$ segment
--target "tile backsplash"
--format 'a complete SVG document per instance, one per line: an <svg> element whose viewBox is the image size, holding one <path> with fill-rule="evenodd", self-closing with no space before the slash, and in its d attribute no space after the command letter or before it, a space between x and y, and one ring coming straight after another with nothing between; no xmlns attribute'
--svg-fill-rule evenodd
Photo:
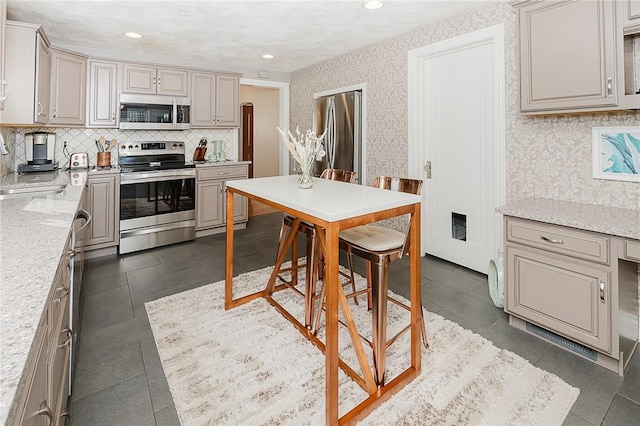
<svg viewBox="0 0 640 426"><path fill-rule="evenodd" d="M0 128L11 154L0 158L0 175L15 171L18 165L25 162L24 134L37 131L55 132L57 136L56 141L55 158L60 164L61 168L67 167L70 154L77 152L87 152L89 156L90 166L94 166L96 162L97 152L95 141L102 136L108 140L116 139L120 143L151 141L183 141L186 146L186 161L191 161L195 150L201 138L207 138L209 151L212 151L211 145L214 140L222 140L225 154L227 159L237 159L238 129L195 129L179 131L161 131L123 130L108 128ZM118 162L118 151L116 147L112 152L112 165Z"/></svg>

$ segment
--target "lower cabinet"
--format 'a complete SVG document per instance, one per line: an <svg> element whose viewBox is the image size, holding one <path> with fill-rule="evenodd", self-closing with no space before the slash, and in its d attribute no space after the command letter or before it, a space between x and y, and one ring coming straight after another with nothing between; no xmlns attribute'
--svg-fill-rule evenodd
<svg viewBox="0 0 640 426"><path fill-rule="evenodd" d="M637 345L639 328L638 309L638 265L627 260L634 260L628 253L634 253L633 240L620 239L614 236L519 218L505 217L505 310L510 316L510 324L534 333L622 375Z"/></svg>
<svg viewBox="0 0 640 426"><path fill-rule="evenodd" d="M113 247L118 246L119 228L119 173L107 174L99 174L90 174L87 183L88 187L84 207L91 215L92 221L88 230L88 234L85 238L84 247L84 251Z"/></svg>
<svg viewBox="0 0 640 426"><path fill-rule="evenodd" d="M555 331L593 348L610 353L610 275L606 270L582 265L567 259L547 255L534 249L527 249L507 246L506 258L509 265L507 280L510 284L507 303L507 311L536 323L541 326Z"/></svg>
<svg viewBox="0 0 640 426"><path fill-rule="evenodd" d="M196 208L196 231L209 230L217 230L223 233L226 220L226 207L225 182L229 180L240 179L245 179L248 175L248 166L243 164L242 165L218 166L202 167L197 169L196 185L197 189ZM233 217L236 224L243 224L247 222L248 218L248 205L246 197L235 196Z"/></svg>
<svg viewBox="0 0 640 426"><path fill-rule="evenodd" d="M13 424L26 426L45 425L59 425L72 424L67 408L67 402L69 390L69 353L72 334L70 327L69 307L70 285L70 238L69 238L57 269L49 298L46 304L39 330L36 334L38 338L36 353L28 369L24 401L19 404L24 408Z"/></svg>

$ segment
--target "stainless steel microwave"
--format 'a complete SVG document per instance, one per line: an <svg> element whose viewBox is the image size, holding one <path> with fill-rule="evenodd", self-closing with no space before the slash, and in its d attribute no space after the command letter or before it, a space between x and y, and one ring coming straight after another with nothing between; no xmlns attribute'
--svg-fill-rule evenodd
<svg viewBox="0 0 640 426"><path fill-rule="evenodd" d="M181 130L190 128L190 98L150 95L121 94L119 101L119 128L129 130L133 129L154 130Z"/></svg>

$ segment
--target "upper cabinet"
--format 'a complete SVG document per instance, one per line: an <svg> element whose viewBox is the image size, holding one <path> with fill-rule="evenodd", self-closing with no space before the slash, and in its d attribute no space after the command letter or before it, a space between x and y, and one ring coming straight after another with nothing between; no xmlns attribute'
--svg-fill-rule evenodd
<svg viewBox="0 0 640 426"><path fill-rule="evenodd" d="M112 62L97 61L89 60L89 67L88 102L89 104L87 125L91 127L116 127L117 97L117 64Z"/></svg>
<svg viewBox="0 0 640 426"><path fill-rule="evenodd" d="M640 0L623 0L618 3L618 7L620 8L620 17L622 26L625 28L632 26L640 26Z"/></svg>
<svg viewBox="0 0 640 426"><path fill-rule="evenodd" d="M49 124L54 125L84 125L86 113L86 79L87 59L85 56L52 48L51 51L51 80L50 103L50 115Z"/></svg>
<svg viewBox="0 0 640 426"><path fill-rule="evenodd" d="M628 97L625 80L629 78L625 73L622 28L620 14L622 9L627 7L627 2L614 2L606 0L576 0L548 1L524 1L519 6L520 100L521 112L543 114L588 111L598 111L640 108L640 103ZM640 1L633 0L628 3Z"/></svg>
<svg viewBox="0 0 640 426"><path fill-rule="evenodd" d="M4 100L8 97L10 93L10 89L6 80L5 79L4 65L5 55L5 32L6 10L6 0L0 0L0 111L4 110Z"/></svg>
<svg viewBox="0 0 640 426"><path fill-rule="evenodd" d="M5 79L11 82L11 96L5 100L5 104L1 119L2 124L18 124L27 125L40 124L44 125L48 123L49 117L50 74L51 68L49 42L41 27L37 25L7 20L5 28Z"/></svg>
<svg viewBox="0 0 640 426"><path fill-rule="evenodd" d="M191 122L191 127L197 128L218 127L238 127L239 123L239 79L238 75L219 74L193 71L192 77Z"/></svg>
<svg viewBox="0 0 640 426"><path fill-rule="evenodd" d="M122 89L122 93L151 94L178 96L188 96L188 72L185 70L166 68L158 68L136 64L123 64Z"/></svg>

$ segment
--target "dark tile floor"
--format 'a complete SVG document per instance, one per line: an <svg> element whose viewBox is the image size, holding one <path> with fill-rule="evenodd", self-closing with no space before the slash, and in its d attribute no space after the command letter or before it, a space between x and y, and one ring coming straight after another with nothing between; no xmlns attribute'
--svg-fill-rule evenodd
<svg viewBox="0 0 640 426"><path fill-rule="evenodd" d="M168 295L224 279L224 233L189 242L121 256L109 256L88 261L83 289L84 307L73 393L70 402L74 426L122 425L179 425L178 420L147 318L144 303ZM497 346L515 352L537 366L558 375L570 384L580 388L581 392L564 424L572 425L640 425L640 354L636 354L623 381L616 374L542 340L509 326L506 314L493 305L488 294L486 276L428 255L422 259L422 292L424 307L486 337ZM247 229L236 232L234 273L238 274L274 264L281 215L276 213L251 217ZM394 292L408 296L406 281L409 266L405 259L392 263L390 286Z"/></svg>

